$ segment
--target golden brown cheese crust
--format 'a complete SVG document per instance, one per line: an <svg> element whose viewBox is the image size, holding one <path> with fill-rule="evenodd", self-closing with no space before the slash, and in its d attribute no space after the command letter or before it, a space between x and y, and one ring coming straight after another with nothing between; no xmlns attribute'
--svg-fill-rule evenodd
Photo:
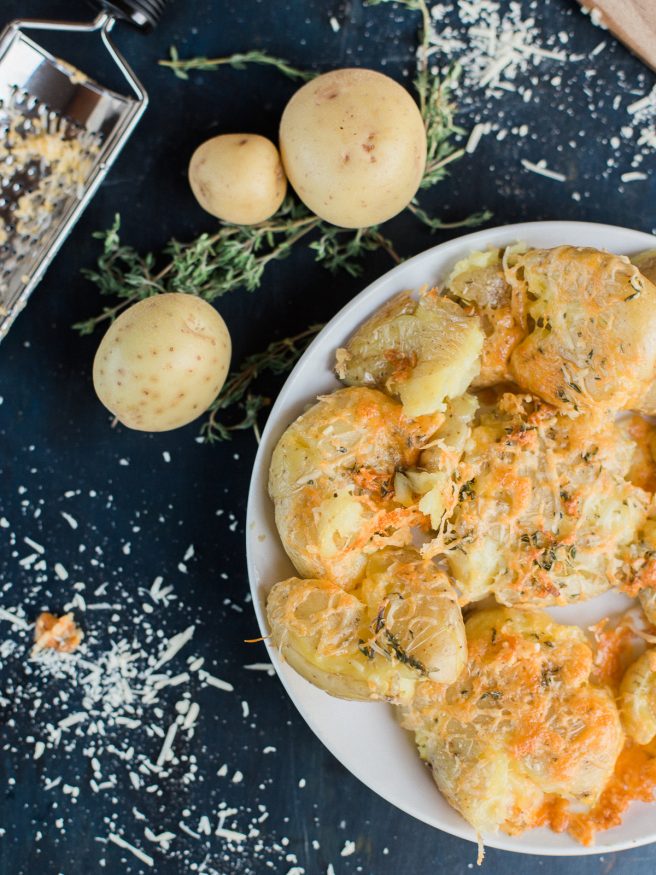
<svg viewBox="0 0 656 875"><path fill-rule="evenodd" d="M639 591L639 600L647 619L652 625L656 626L656 588L652 587L647 587Z"/></svg>
<svg viewBox="0 0 656 875"><path fill-rule="evenodd" d="M635 265L645 277L656 285L656 249L644 251L636 255L631 257L631 263Z"/></svg>
<svg viewBox="0 0 656 875"><path fill-rule="evenodd" d="M415 506L405 508L394 500L393 481L395 472L415 464L423 447L441 419L429 418L411 422L405 418L400 405L377 390L366 388L346 388L323 397L285 431L274 451L270 467L269 492L274 503L276 524L284 547L298 572L305 577L331 579L345 586L353 582L363 573L367 553L388 545L404 546L412 541L412 526L425 524L425 517Z"/></svg>
<svg viewBox="0 0 656 875"><path fill-rule="evenodd" d="M656 249L652 249L643 252L631 257L631 261L649 281L656 285ZM640 404L640 411L651 416L656 415L656 374L654 374L654 378L646 395L642 400Z"/></svg>
<svg viewBox="0 0 656 875"><path fill-rule="evenodd" d="M635 663L635 629L630 625L597 624L594 655L582 630L558 625L545 614L510 607L472 613L467 621L468 661L461 612L447 577L412 547L413 529L433 527L433 539L423 555L444 555L465 603L491 594L504 605L528 607L577 602L616 586L639 597L648 619L656 625L656 443L651 425L637 415L616 424L613 413L626 406L648 412L656 393L656 288L625 259L595 250L565 246L554 249L475 253L455 266L440 299L433 291L416 299L404 292L364 324L337 358L338 375L348 383L374 385L405 401L406 408L372 388L349 388L322 399L287 430L273 454L270 487L283 544L302 576L274 585L267 607L274 642L298 673L333 695L359 699L383 698L404 706L404 718L446 798L479 831L519 832L545 823L590 844L597 830L617 825L632 798L650 799L656 786L656 662L652 652ZM452 327L480 324L485 334L480 375L467 370L476 359L475 331L463 346L454 331L442 346L434 311L452 317ZM449 396L459 369L473 380L483 411L473 426L477 400L469 395ZM535 394L503 392L509 378ZM406 417L412 408L441 412L412 421ZM625 744L618 706L630 741Z"/></svg>
<svg viewBox="0 0 656 875"><path fill-rule="evenodd" d="M607 674L617 692L621 719L627 738L612 775L598 800L589 811L576 810L564 799L552 796L543 807L544 822L557 832L567 831L583 845L592 845L598 832L620 825L624 813L633 801L653 802L656 785L656 651L649 650L627 666L622 677L621 668L631 647L631 631L635 643L637 639L630 612L610 629L607 619L594 629L597 645L595 654L596 674Z"/></svg>
<svg viewBox="0 0 656 875"><path fill-rule="evenodd" d="M465 312L478 315L485 337L481 359L480 374L472 381L472 388L483 388L512 379L509 363L512 352L526 334L518 323L512 309L512 292L504 274L500 250L495 250L491 253L477 253L488 257L481 259L464 259L448 279L444 294L463 308Z"/></svg>
<svg viewBox="0 0 656 875"><path fill-rule="evenodd" d="M418 679L429 677L447 683L454 681L462 670L466 657L466 642L463 621L456 594L444 573L412 549L386 549L369 558L362 583L349 593L332 581L294 578L275 584L268 597L267 612L273 641L287 660L301 675L330 694L349 699L385 699L396 702L408 700Z"/></svg>
<svg viewBox="0 0 656 875"><path fill-rule="evenodd" d="M419 687L411 705L404 709L404 726L414 731L421 756L430 763L438 787L480 834L501 830L514 835L543 822L545 801L556 796L590 806L594 804L612 773L624 740L618 712L610 692L591 683L592 653L580 628L559 625L544 613L498 608L473 614L467 621L468 665L456 683L446 688L428 684Z"/></svg>
<svg viewBox="0 0 656 875"><path fill-rule="evenodd" d="M656 739L656 649L650 649L641 655L627 670L622 680L619 693L622 721L626 733L636 744L647 745Z"/></svg>
<svg viewBox="0 0 656 875"><path fill-rule="evenodd" d="M638 406L650 387L656 370L656 287L625 258L594 249L561 246L553 249L534 249L512 257L506 267L506 277L512 289L514 315L526 334L525 338L514 350L510 359L510 371L517 384L568 412L589 409L618 410Z"/></svg>
<svg viewBox="0 0 656 875"><path fill-rule="evenodd" d="M544 806L544 822L557 832L569 831L570 835L584 845L589 846L593 844L597 833L620 825L625 811L632 801L653 802L656 789L656 751L627 742L617 761L615 770L597 802L589 812L572 811L566 800L560 799L552 799Z"/></svg>
<svg viewBox="0 0 656 875"><path fill-rule="evenodd" d="M37 618L35 625L34 644L32 651L33 656L45 649L51 649L65 653L70 653L77 650L85 635L75 622L72 612L59 617L49 612L42 612Z"/></svg>
<svg viewBox="0 0 656 875"><path fill-rule="evenodd" d="M612 584L630 586L646 552L634 546L647 517L650 496L624 479L634 447L611 417L587 415L573 419L530 396L504 394L493 411L483 414L479 425L474 427L460 466L460 499L450 520L450 535L445 538L449 568L466 600L475 600L492 593L501 604L555 605L584 600L607 590Z"/></svg>

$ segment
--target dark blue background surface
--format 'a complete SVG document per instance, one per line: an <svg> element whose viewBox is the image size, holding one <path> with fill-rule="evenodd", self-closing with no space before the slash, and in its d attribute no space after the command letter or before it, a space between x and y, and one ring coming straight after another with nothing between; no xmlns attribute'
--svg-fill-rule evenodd
<svg viewBox="0 0 656 875"><path fill-rule="evenodd" d="M286 873L296 864L309 875L323 875L331 862L336 874L362 872L374 875L466 873L475 862L475 847L415 821L382 801L349 775L310 733L276 679L241 667L267 657L262 645L243 645L243 639L258 635L255 620L245 599L248 590L243 542L246 493L256 445L251 433L237 435L232 443L209 447L196 444L197 425L166 435L145 435L114 428L92 392L90 369L98 337L80 338L70 331L71 323L99 311L97 291L80 276L80 267L92 265L97 249L90 232L109 226L116 211L122 212L124 239L143 248L159 248L172 236L187 240L213 225L194 203L185 181L187 159L197 144L214 133L245 130L275 136L279 115L295 84L264 68L197 74L186 84L155 64L174 42L182 54L220 55L259 46L300 66L321 69L353 64L382 68L400 79L412 68L416 20L389 7L370 9L342 0L179 0L158 31L146 38L121 27L117 39L151 93L150 110L0 350L0 512L9 518L19 539L26 535L49 545L76 576L101 575L129 587L149 586L155 574L173 575L188 544L197 552L178 588L186 622L201 619L194 650L212 660L217 674L234 684L238 694L227 700L207 695L193 746L204 763L205 780L157 799L137 798L128 786L114 799L85 793L76 804L43 792L39 762L7 750L32 729L21 711L5 714L3 776L6 792L0 804L0 872L4 875L155 871L163 875L198 872L204 856L219 873ZM590 119L583 93L567 96L567 110L556 115L538 91L521 120L531 122L533 149L515 140L484 139L474 155L424 199L434 213L453 220L485 207L493 211L495 225L534 219L586 219L654 230L655 179L622 190L616 173L602 179L613 112L607 105L598 119ZM362 278L330 277L303 250L269 269L262 288L252 295L236 292L219 302L233 337L235 360L315 321L323 321L390 265L382 253L368 258ZM105 817L116 816L121 827L129 826L131 806L137 804L167 829L166 813L217 804L216 768L224 761L245 774L241 785L225 784L219 797L235 807L261 801L270 813L263 830L269 845L285 835L298 863L242 853L223 860L220 840L176 839L177 857L153 851L155 868L149 871L127 853L94 841L108 832ZM485 861L486 872L648 873L656 867L656 845L616 855L565 860L521 857L490 850ZM551 29L573 32L578 51L588 52L602 37L570 0L542 4L541 21ZM23 15L65 18L84 13L84 5L60 0L2 0L0 11L5 19ZM449 237L448 232L432 236L407 215L384 227L405 256ZM74 514L85 522L88 543L102 546L101 571L77 553L82 533L72 531L60 516L63 492L80 488ZM0 583L13 582L11 601L30 605L31 576L19 567L0 531ZM619 46L609 46L598 71L611 97L618 69L628 78L646 75L643 67ZM518 169L519 157L540 158L568 172L565 186ZM93 43L67 54L91 73L98 69L97 49ZM43 499L43 512L36 522L25 513L23 485L33 506ZM69 597L53 582L49 606L56 610ZM89 489L114 497L111 506L86 497ZM340 857L346 839L356 841L355 854ZM243 719L239 699L250 702L251 717ZM328 24L331 14L343 25L336 34ZM228 512L239 518L236 532L230 529ZM261 754L266 745L276 746L276 755ZM162 464L162 452L171 452L172 464ZM563 144L574 138L578 145L563 152ZM136 830L124 834L143 846ZM225 598L245 609L240 612L223 603ZM129 556L120 546L131 540ZM76 766L62 759L62 770Z"/></svg>

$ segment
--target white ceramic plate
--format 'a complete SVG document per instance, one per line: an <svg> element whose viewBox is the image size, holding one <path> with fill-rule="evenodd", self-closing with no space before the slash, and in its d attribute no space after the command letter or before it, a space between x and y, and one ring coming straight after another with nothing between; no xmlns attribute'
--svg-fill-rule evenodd
<svg viewBox="0 0 656 875"><path fill-rule="evenodd" d="M283 431L317 395L331 391L339 386L332 369L335 349L344 344L357 326L397 292L440 281L456 261L473 250L523 241L532 246L549 247L561 244L588 245L627 255L656 246L656 240L646 233L600 224L554 221L519 224L476 232L445 243L416 256L376 280L334 316L309 347L288 378L270 414L253 468L247 512L247 551L249 575L255 609L262 633L266 635L265 597L273 583L296 574L277 536L271 503L267 493L268 470L272 452ZM400 728L388 704L348 702L332 698L304 680L279 658L277 651L268 644L270 658L292 700L315 734L348 770L386 800L425 823L474 842L474 831L444 800L434 784L430 771L420 760L410 735ZM545 829L534 830L516 838L503 835L484 837L487 846L523 853L554 855L577 855L616 851L656 841L656 807L634 802L620 827L599 834L595 847L585 849L566 835L559 835ZM623 607L626 601L620 595L606 594L582 605L556 609L554 613L563 621L587 625Z"/></svg>

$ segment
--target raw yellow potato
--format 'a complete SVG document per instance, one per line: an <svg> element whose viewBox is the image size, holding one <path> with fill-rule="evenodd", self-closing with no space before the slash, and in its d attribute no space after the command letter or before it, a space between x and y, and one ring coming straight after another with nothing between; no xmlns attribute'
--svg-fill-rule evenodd
<svg viewBox="0 0 656 875"><path fill-rule="evenodd" d="M144 431L166 431L189 423L205 411L223 386L230 362L231 350L230 336L222 318L210 304L195 296L178 293L156 295L136 303L118 317L102 339L94 360L93 369L94 388L101 402L127 427Z"/></svg>
<svg viewBox="0 0 656 875"><path fill-rule="evenodd" d="M273 640L291 666L309 681L332 695L349 699L365 700L382 698L397 702L408 700L418 679L429 677L443 683L451 683L457 678L467 659L464 626L456 594L445 573L411 549L386 549L368 559L363 581L351 593L329 580L292 578L275 584L268 597L267 612Z"/></svg>
<svg viewBox="0 0 656 875"><path fill-rule="evenodd" d="M421 294L416 299L408 292L402 292L386 304L361 326L349 340L346 347L336 351L336 372L339 378L349 385L365 385L374 386L400 399L406 416L413 418L446 410L446 400L462 395L479 372L484 337L477 315L467 315L456 303L441 297L433 290Z"/></svg>
<svg viewBox="0 0 656 875"><path fill-rule="evenodd" d="M641 745L649 744L656 736L656 649L647 651L628 668L625 674L620 687L620 712L624 728L628 736Z"/></svg>
<svg viewBox="0 0 656 875"><path fill-rule="evenodd" d="M407 90L385 75L366 69L340 69L321 75L299 89L286 106L280 124L280 146L283 163L290 182L305 205L323 219L338 226L356 228L384 222L403 210L415 195L423 175L426 159L426 137L424 124L417 106Z"/></svg>
<svg viewBox="0 0 656 875"><path fill-rule="evenodd" d="M200 206L210 214L225 221L241 225L252 225L266 220L278 210L285 196L287 183L278 151L271 141L259 135L251 134L227 134L215 137L201 144L194 153L191 159L188 173L190 186Z"/></svg>

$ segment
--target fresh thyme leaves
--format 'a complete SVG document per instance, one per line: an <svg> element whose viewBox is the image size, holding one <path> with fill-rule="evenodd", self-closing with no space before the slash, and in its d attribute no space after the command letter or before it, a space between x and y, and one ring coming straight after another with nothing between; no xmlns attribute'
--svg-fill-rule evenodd
<svg viewBox="0 0 656 875"><path fill-rule="evenodd" d="M168 292L183 292L196 295L210 302L239 287L253 292L260 284L267 263L286 257L295 243L321 225L321 221L289 197L276 215L266 222L253 226L221 225L215 234L203 234L189 244L173 240L165 248L160 259L151 253L142 255L133 248L122 244L119 237L120 217L116 216L113 226L107 231L95 233L95 237L103 241L103 250L98 260L96 269L84 271L86 277L96 284L102 296L111 296L119 299L117 304L104 308L100 315L76 324L74 328L83 334L89 334L101 323L112 320L124 309L137 301L154 294Z"/></svg>
<svg viewBox="0 0 656 875"><path fill-rule="evenodd" d="M245 226L222 224L214 235L203 234L189 244L173 240L166 246L160 259L150 252L144 255L120 241L120 216L116 215L112 226L108 231L94 233L94 237L103 241L103 248L95 269L84 271L84 275L95 283L102 295L119 299L117 303L103 309L100 315L77 323L73 327L82 334L90 334L101 324L112 320L131 304L158 293L182 292L196 295L209 302L240 287L253 292L261 283L266 266L272 261L285 258L295 244L312 232L321 233L310 245L316 261L331 271L343 270L355 277L361 272L360 260L366 252L383 249L398 263L402 259L377 228L343 229L328 224L312 214L301 204L289 197L275 216L259 225Z"/></svg>
<svg viewBox="0 0 656 875"><path fill-rule="evenodd" d="M360 260L363 253L381 249L385 250L398 265L402 260L389 240L382 235L376 226L360 229L350 233L333 226L323 224L323 232L320 238L309 245L316 253L316 260L332 272L343 270L352 276L358 276L363 269Z"/></svg>
<svg viewBox="0 0 656 875"><path fill-rule="evenodd" d="M286 60L270 55L266 52L255 50L242 53L238 52L228 56L214 58L196 57L181 60L176 46L170 46L170 59L158 61L160 65L171 69L175 76L185 80L189 79L188 73L195 70L202 71L214 71L225 65L241 71L249 64L256 64L272 66L284 75L294 80L307 81L317 75L313 72L301 70L290 65Z"/></svg>
<svg viewBox="0 0 656 875"><path fill-rule="evenodd" d="M373 660L375 656L375 652L372 646L366 644L362 639L359 639L358 645L358 649L368 660Z"/></svg>
<svg viewBox="0 0 656 875"><path fill-rule="evenodd" d="M438 230L451 229L463 227L475 227L490 219L492 214L487 210L472 214L464 219L451 222L445 222L438 218L432 217L417 205L414 201L408 207L409 211L418 219L426 225L432 230Z"/></svg>
<svg viewBox="0 0 656 875"><path fill-rule="evenodd" d="M237 370L230 373L220 393L209 409L209 416L201 429L201 434L208 443L229 439L232 431L253 428L257 436L259 435L257 421L259 411L271 402L264 396L250 393L251 387L258 377L266 372L277 375L287 372L293 365L323 326L319 324L315 324L294 336L275 341L269 344L265 350L247 357ZM227 424L222 418L226 410L236 405L243 411L242 418Z"/></svg>

